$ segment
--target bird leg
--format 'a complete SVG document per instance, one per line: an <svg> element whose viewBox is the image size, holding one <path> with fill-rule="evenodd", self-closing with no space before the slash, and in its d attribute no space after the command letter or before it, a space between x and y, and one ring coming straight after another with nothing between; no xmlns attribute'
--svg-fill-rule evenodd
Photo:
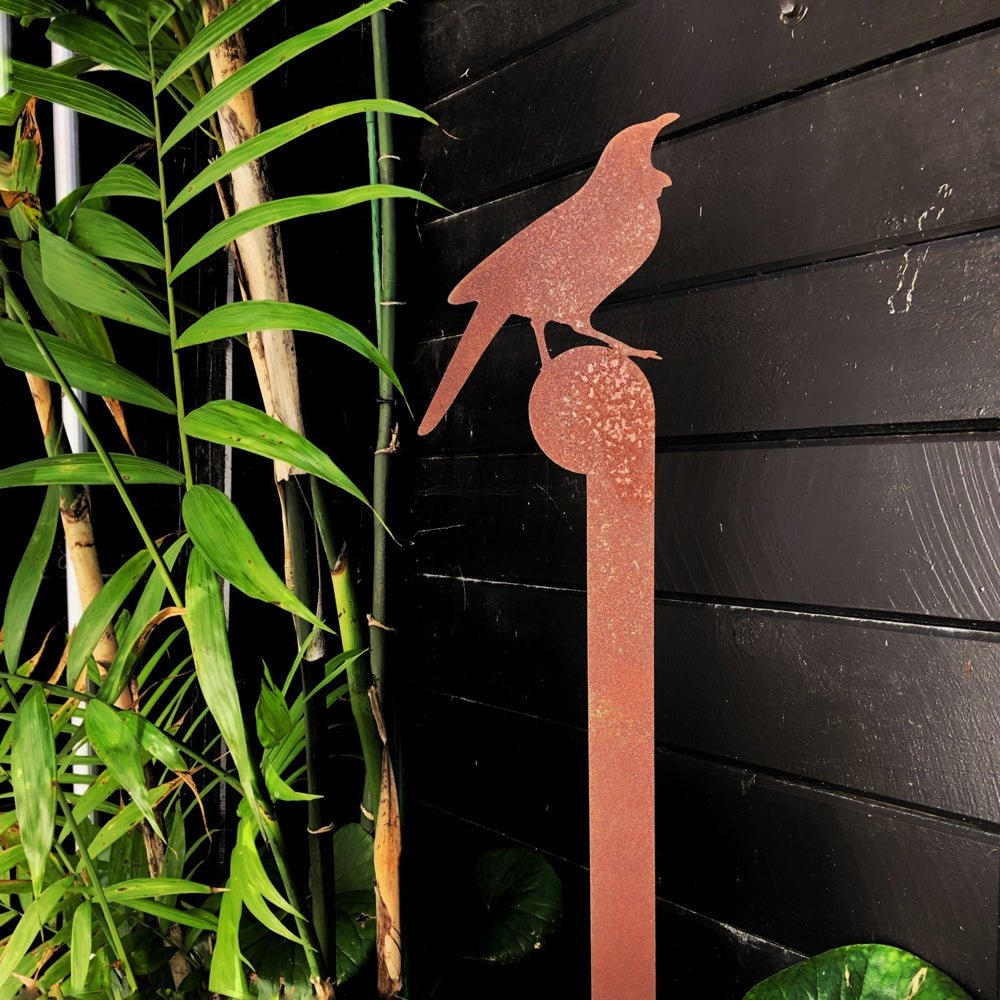
<svg viewBox="0 0 1000 1000"><path fill-rule="evenodd" d="M647 359L662 360L661 356L655 351L634 348L623 342L593 328L589 321L573 323L573 328L580 334L600 340L611 348L627 356Z"/></svg>
<svg viewBox="0 0 1000 1000"><path fill-rule="evenodd" d="M541 319L532 319L532 325L537 342L541 360L543 367L552 359L545 339L544 332L546 321Z"/></svg>

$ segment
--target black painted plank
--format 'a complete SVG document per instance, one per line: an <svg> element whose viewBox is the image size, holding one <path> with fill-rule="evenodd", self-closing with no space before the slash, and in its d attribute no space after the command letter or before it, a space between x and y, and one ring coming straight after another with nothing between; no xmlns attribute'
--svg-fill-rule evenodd
<svg viewBox="0 0 1000 1000"><path fill-rule="evenodd" d="M971 828L730 767L703 763L661 750L657 773L658 875L662 894L677 903L811 954L847 943L878 941L905 948L943 969L975 996L993 999L997 994L998 861L1000 837Z"/></svg>
<svg viewBox="0 0 1000 1000"><path fill-rule="evenodd" d="M626 297L743 273L821 260L985 228L1000 222L1000 126L993 108L1000 58L1000 32L990 32L822 89L734 121L662 143L655 149L654 162L674 178L659 202L665 225L657 249L620 293ZM579 174L425 225L424 248L428 271L427 302L444 304L448 291L484 256L541 213L579 188L586 175ZM469 312L441 306L433 327L460 329ZM447 203L451 192L428 186Z"/></svg>
<svg viewBox="0 0 1000 1000"><path fill-rule="evenodd" d="M666 451L657 460L656 588L663 592L973 620L1000 621L1000 542L998 442L988 435L966 435L844 440L785 447L732 446L700 451ZM585 573L584 478L562 471L541 456L439 459L419 463L413 512L422 529L413 551L418 569L447 575L582 584Z"/></svg>
<svg viewBox="0 0 1000 1000"><path fill-rule="evenodd" d="M728 606L660 600L656 610L657 742L929 808L1000 824L1000 756L995 705L1000 704L1000 636L975 631ZM422 578L414 589L413 637L426 656L419 682L436 691L580 727L586 725L586 609L582 593L495 583L478 583Z"/></svg>
<svg viewBox="0 0 1000 1000"><path fill-rule="evenodd" d="M657 773L659 894L675 904L808 954L853 941L881 940L910 949L945 969L979 997L995 997L998 958L997 937L1000 837L960 824L736 768L659 751ZM411 694L406 773L411 798L446 810L577 863L586 861L586 786L584 733L457 700Z"/></svg>
<svg viewBox="0 0 1000 1000"><path fill-rule="evenodd" d="M670 111L679 112L684 127L760 102L1000 17L1000 4L993 0L943 4L936 0L915 0L905 6L850 0L810 3L804 20L793 26L784 24L775 0L715 0L681 5L664 0L640 0L637 4L583 29L437 104L432 110L446 131L427 131L422 152L429 171L427 187L450 206L478 204L494 193L525 185L526 180L593 160L613 133L626 125ZM467 41L459 31L460 40L446 60L460 64ZM854 112L882 114L888 109L857 107ZM478 5L464 4L469 20ZM534 17L526 13L520 20L530 24ZM478 44L471 45L474 65Z"/></svg>
<svg viewBox="0 0 1000 1000"><path fill-rule="evenodd" d="M658 350L663 363L642 363L657 400L659 436L675 437L992 418L1000 416L1000 296L994 276L1000 271L1000 237L993 233L942 240L909 249L880 253L608 307L597 314L596 326L627 342ZM527 401L539 364L530 325L521 322L498 335L439 429L421 447L469 452L530 448ZM418 408L429 398L453 352L457 337L424 342L417 350L413 383L421 387ZM548 339L554 351L579 339L552 326Z"/></svg>
<svg viewBox="0 0 1000 1000"><path fill-rule="evenodd" d="M527 53L608 12L623 7L629 0L556 0L541 4L524 0L436 0L420 4L418 29L420 46L420 69L426 94L434 96L470 85L490 70L512 62Z"/></svg>

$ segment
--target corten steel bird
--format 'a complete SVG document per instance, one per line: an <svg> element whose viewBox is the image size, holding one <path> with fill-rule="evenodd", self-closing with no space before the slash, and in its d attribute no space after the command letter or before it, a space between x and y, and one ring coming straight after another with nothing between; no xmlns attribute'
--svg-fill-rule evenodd
<svg viewBox="0 0 1000 1000"><path fill-rule="evenodd" d="M474 301L478 303L417 432L427 434L438 424L497 332L512 314L530 318L536 336L543 366L551 360L544 337L546 323L565 323L584 336L593 337L626 354L646 358L660 358L654 351L635 349L593 328L591 313L647 260L658 240L661 226L657 200L672 179L651 165L652 146L660 131L680 116L670 112L650 121L627 127L610 140L589 179L578 192L523 229L474 268L454 289L447 300L453 304Z"/></svg>

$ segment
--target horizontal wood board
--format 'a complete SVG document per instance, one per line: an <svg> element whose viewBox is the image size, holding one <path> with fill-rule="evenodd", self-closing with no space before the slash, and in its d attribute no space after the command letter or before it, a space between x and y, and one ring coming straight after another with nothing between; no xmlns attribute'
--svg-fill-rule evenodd
<svg viewBox="0 0 1000 1000"><path fill-rule="evenodd" d="M996 420L1000 415L1000 285L1000 237L995 232L949 239L709 286L686 292L614 305L598 311L594 325L631 344L659 351L663 362L642 362L657 404L657 433L662 437L684 437L962 421ZM421 444L422 450L482 452L533 447L527 420L528 397L540 365L529 323L510 324L496 337L438 430ZM422 409L456 348L457 336L421 343L415 354L416 409ZM548 343L553 353L582 341L564 327L549 326Z"/></svg>
<svg viewBox="0 0 1000 1000"><path fill-rule="evenodd" d="M594 160L609 137L624 126L672 111L681 114L680 129L762 102L1000 18L997 0L942 4L936 0L914 0L906 5L869 3L864 0L810 3L805 17L796 25L785 24L774 0L709 0L696 4L678 4L662 0L640 0L567 36L431 107L443 129L426 131L421 156L428 169L427 186L452 207L467 207L540 177L546 177ZM904 123L894 107L857 105L846 121L817 115L816 128L841 140L856 117L889 113L888 129ZM475 17L466 3L464 17L443 18L452 30L442 34L441 45L431 38L426 54L449 67L462 62L461 49L445 49L464 28L462 21ZM518 29L502 28L491 36L495 54L538 23L537 5L524 3ZM479 18L493 19L502 5L491 1ZM930 79L924 97L937 103Z"/></svg>
<svg viewBox="0 0 1000 1000"><path fill-rule="evenodd" d="M834 258L987 228L1000 222L1000 127L993 109L1000 62L1000 33L991 31L690 135L659 143L652 160L675 180L659 200L665 225L656 251L617 296L627 298L748 273ZM432 308L429 327L434 334L460 331L469 310L444 307L448 292L477 262L532 220L579 189L587 174L576 174L428 224L423 229L423 258L427 273L425 300ZM430 188L447 203L450 190Z"/></svg>
<svg viewBox="0 0 1000 1000"><path fill-rule="evenodd" d="M826 783L862 793L1000 824L1000 636L974 631L724 605L660 600L656 608L656 731L657 743ZM426 578L416 581L413 640L428 651L418 684L433 691L580 728L586 727L586 607L583 593L506 584Z"/></svg>
<svg viewBox="0 0 1000 1000"><path fill-rule="evenodd" d="M656 589L663 593L980 621L1000 622L1000 515L1000 443L991 435L967 434L810 442L782 447L737 446L660 452L656 461ZM584 478L562 470L540 455L430 459L418 464L411 518L421 527L413 548L414 568L443 575L583 585L585 547Z"/></svg>

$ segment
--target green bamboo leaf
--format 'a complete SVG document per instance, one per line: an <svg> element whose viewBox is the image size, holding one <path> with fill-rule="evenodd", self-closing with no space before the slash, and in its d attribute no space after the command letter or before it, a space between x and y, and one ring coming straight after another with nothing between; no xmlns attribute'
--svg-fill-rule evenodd
<svg viewBox="0 0 1000 1000"><path fill-rule="evenodd" d="M122 842L144 818L143 813L134 801L124 806L119 812L99 828L89 846L92 856L97 857L103 855L105 851ZM149 790L148 796L153 805L157 804L175 788L175 784L170 782ZM119 870L113 863L110 867L113 872Z"/></svg>
<svg viewBox="0 0 1000 1000"><path fill-rule="evenodd" d="M164 334L170 333L167 321L147 299L109 265L80 249L51 231L43 229L40 233L41 256L44 282L55 293L80 308L145 329Z"/></svg>
<svg viewBox="0 0 1000 1000"><path fill-rule="evenodd" d="M23 243L21 257L22 273L35 301L53 331L61 337L113 362L115 357L103 320L93 313L79 309L53 293L44 282L41 259L41 250L38 242Z"/></svg>
<svg viewBox="0 0 1000 1000"><path fill-rule="evenodd" d="M166 265L163 255L148 239L131 226L115 216L105 212L81 207L75 212L69 236L71 243L95 256L115 260L144 264L163 271Z"/></svg>
<svg viewBox="0 0 1000 1000"><path fill-rule="evenodd" d="M113 481L104 466L100 457L93 453L59 455L20 464L0 471L0 488L54 484L81 485L112 485ZM126 484L184 485L184 476L175 470L153 461L128 455L111 454L111 459Z"/></svg>
<svg viewBox="0 0 1000 1000"><path fill-rule="evenodd" d="M231 6L196 33L162 74L157 82L155 94L159 94L167 86L172 83L225 40L247 25L261 13L273 6L279 0L237 0Z"/></svg>
<svg viewBox="0 0 1000 1000"><path fill-rule="evenodd" d="M17 91L68 107L80 113L109 123L150 138L155 138L155 129L152 122L130 103L102 88L49 68L34 66L12 59L11 68L11 85Z"/></svg>
<svg viewBox="0 0 1000 1000"><path fill-rule="evenodd" d="M15 17L54 17L65 12L66 8L54 0L0 0L0 11Z"/></svg>
<svg viewBox="0 0 1000 1000"><path fill-rule="evenodd" d="M378 366L402 394L402 387L394 370L382 352L356 327L320 310L292 303L263 300L249 300L226 304L218 307L199 319L179 338L178 347L182 348L254 331L275 330L290 330L314 333L328 337L350 348Z"/></svg>
<svg viewBox="0 0 1000 1000"><path fill-rule="evenodd" d="M317 128L352 115L369 111L396 114L407 117L420 118L436 125L435 120L425 112L399 101L388 99L364 99L334 105L311 111L292 120L271 128L242 142L214 160L184 187L168 208L168 216L241 166L268 154ZM221 17L212 24L217 24Z"/></svg>
<svg viewBox="0 0 1000 1000"><path fill-rule="evenodd" d="M56 795L56 766L54 737L44 689L35 685L22 701L16 715L16 735L11 752L11 780L23 847L30 872L33 890L36 898L40 897L55 831Z"/></svg>
<svg viewBox="0 0 1000 1000"><path fill-rule="evenodd" d="M300 938L285 926L269 907L260 889L261 881L272 888L253 844L248 845L240 844L233 851L231 857L231 875L239 884L243 903L262 925L273 933L293 941L300 942Z"/></svg>
<svg viewBox="0 0 1000 1000"><path fill-rule="evenodd" d="M234 447L274 460L282 461L320 477L367 504L364 494L352 483L324 452L289 427L260 410L234 400L217 400L209 403L189 413L182 424L189 435L215 443ZM268 596L260 599L274 600Z"/></svg>
<svg viewBox="0 0 1000 1000"><path fill-rule="evenodd" d="M223 895L219 912L217 937L211 963L208 987L210 993L242 1000L254 1000L248 989L244 967L244 959L240 950L239 931L243 903L238 879L231 877L228 886L229 891Z"/></svg>
<svg viewBox="0 0 1000 1000"><path fill-rule="evenodd" d="M129 164L118 164L92 185L88 193L84 196L83 201L114 196L130 196L159 202L159 187L148 175L138 168Z"/></svg>
<svg viewBox="0 0 1000 1000"><path fill-rule="evenodd" d="M138 743L115 709L98 700L89 701L85 717L85 729L90 743L113 777L129 794L142 815L162 840L163 834L159 827L147 787Z"/></svg>
<svg viewBox="0 0 1000 1000"><path fill-rule="evenodd" d="M371 0L356 9L342 16L272 45L260 55L251 60L221 83L213 87L182 119L163 144L162 153L166 152L192 130L226 105L236 96L276 70L284 67L292 59L334 36L354 24L391 5L396 0Z"/></svg>
<svg viewBox="0 0 1000 1000"><path fill-rule="evenodd" d="M119 902L124 899L141 899L171 896L188 893L206 895L219 891L215 887L183 878L159 877L140 877L119 882L107 887L105 891L110 902Z"/></svg>
<svg viewBox="0 0 1000 1000"><path fill-rule="evenodd" d="M184 523L195 547L214 571L250 597L276 605L325 630L330 631L285 585L267 561L235 505L220 490L204 485L197 485L187 491L182 506Z"/></svg>
<svg viewBox="0 0 1000 1000"><path fill-rule="evenodd" d="M53 21L46 34L47 39L91 59L96 63L108 65L129 75L148 81L150 76L149 67L137 51L112 29L93 19L75 14L62 14Z"/></svg>
<svg viewBox="0 0 1000 1000"><path fill-rule="evenodd" d="M112 14L127 18L137 22L141 25L143 30L136 36L144 38L146 33L145 29L150 15L161 18L170 14L175 10L168 0L97 0L96 5L107 14Z"/></svg>
<svg viewBox="0 0 1000 1000"><path fill-rule="evenodd" d="M48 334L39 334L42 340L71 385L77 389L170 414L176 411L172 400L124 367L114 363L86 348ZM9 367L45 378L51 378L51 371L31 338L21 325L5 319L0 319L0 358Z"/></svg>
<svg viewBox="0 0 1000 1000"><path fill-rule="evenodd" d="M59 491L51 486L46 492L38 520L10 586L4 611L3 626L3 646L8 669L12 673L17 673L20 663L21 651L29 617L39 590L42 578L51 553L59 517Z"/></svg>
<svg viewBox="0 0 1000 1000"><path fill-rule="evenodd" d="M75 992L80 993L84 991L91 960L92 948L92 902L87 898L76 909L73 916L71 947L71 986Z"/></svg>
<svg viewBox="0 0 1000 1000"><path fill-rule="evenodd" d="M244 210L217 224L188 250L177 264L171 276L171 281L212 254L253 230L298 218L331 212L362 203L391 198L409 198L441 208L440 204L429 196L411 188L382 184L370 184L332 193L295 196L271 201Z"/></svg>
<svg viewBox="0 0 1000 1000"><path fill-rule="evenodd" d="M122 907L155 916L170 923L176 923L181 925L214 932L218 929L218 920L214 915L199 909L191 908L177 908L149 899L127 897L115 900Z"/></svg>
<svg viewBox="0 0 1000 1000"><path fill-rule="evenodd" d="M0 983L11 982L12 975L26 955L41 927L49 922L62 903L65 894L73 882L73 878L66 877L51 885L27 906L16 927L0 953Z"/></svg>
<svg viewBox="0 0 1000 1000"><path fill-rule="evenodd" d="M189 636L201 693L219 731L228 747L254 816L258 815L259 807L256 780L240 705L228 640L226 618L220 587L213 568L204 556L200 548L195 547L189 557L185 598Z"/></svg>
<svg viewBox="0 0 1000 1000"><path fill-rule="evenodd" d="M291 717L283 696L274 684L266 668L261 683L261 688L255 711L256 724L258 736L263 747L268 749L278 744L287 734L291 727Z"/></svg>
<svg viewBox="0 0 1000 1000"><path fill-rule="evenodd" d="M151 722L142 716L132 712L121 715L123 720L141 747L167 768L175 772L185 772L187 767L175 744Z"/></svg>

